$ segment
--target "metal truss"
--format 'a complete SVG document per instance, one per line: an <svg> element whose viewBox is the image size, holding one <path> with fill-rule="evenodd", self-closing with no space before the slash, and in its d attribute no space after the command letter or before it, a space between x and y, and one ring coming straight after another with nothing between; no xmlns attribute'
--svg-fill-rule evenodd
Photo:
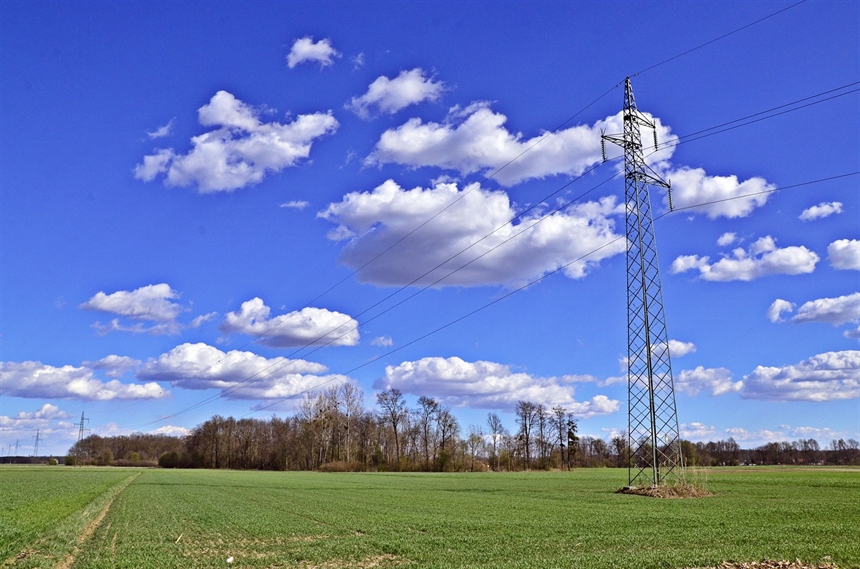
<svg viewBox="0 0 860 569"><path fill-rule="evenodd" d="M603 135L603 139L622 147L624 154L627 254L628 348L628 420L629 486L659 485L680 474L682 465L680 440L662 292L648 186L671 187L645 164L640 131L644 128L653 130L655 150L657 146L656 125L637 110L629 77L625 80L625 100L623 113L624 135Z"/></svg>

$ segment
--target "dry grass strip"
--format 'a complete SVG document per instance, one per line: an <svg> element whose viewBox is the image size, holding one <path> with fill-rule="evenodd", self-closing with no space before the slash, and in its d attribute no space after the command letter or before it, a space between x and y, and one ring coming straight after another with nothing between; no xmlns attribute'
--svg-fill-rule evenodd
<svg viewBox="0 0 860 569"><path fill-rule="evenodd" d="M138 477L140 473L139 472L121 482L110 490L113 494L99 513L84 529L77 537L77 543L72 552L67 555L63 560L56 564L55 569L68 569L71 567L81 550L80 547L95 531L99 526L107 514L116 497Z"/></svg>
<svg viewBox="0 0 860 569"><path fill-rule="evenodd" d="M641 487L625 487L616 491L616 493L628 494L658 498L698 498L711 496L714 494L697 485L680 483L679 484Z"/></svg>

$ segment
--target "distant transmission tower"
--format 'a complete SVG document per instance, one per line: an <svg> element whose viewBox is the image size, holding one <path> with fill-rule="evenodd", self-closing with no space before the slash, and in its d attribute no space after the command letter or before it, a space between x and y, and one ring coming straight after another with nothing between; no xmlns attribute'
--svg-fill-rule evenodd
<svg viewBox="0 0 860 569"><path fill-rule="evenodd" d="M35 440L33 456L38 458L38 447L40 440L42 440L40 436L40 429L37 429L37 432L35 436Z"/></svg>
<svg viewBox="0 0 860 569"><path fill-rule="evenodd" d="M660 485L668 478L679 475L682 463L679 432L661 284L648 185L670 188L644 161L641 134L642 127L653 130L655 150L657 146L656 125L637 110L629 76L625 81L623 119L624 135L603 135L602 139L622 147L624 154L627 254L628 347L628 409L629 486ZM670 192L669 203L672 208Z"/></svg>
<svg viewBox="0 0 860 569"><path fill-rule="evenodd" d="M89 431L89 429L85 429L85 424L90 420L84 417L86 413L82 412L80 423L74 425L79 427L78 438L76 449L75 463L79 466L82 464L81 456L82 454L82 447L81 443L84 438L85 431Z"/></svg>

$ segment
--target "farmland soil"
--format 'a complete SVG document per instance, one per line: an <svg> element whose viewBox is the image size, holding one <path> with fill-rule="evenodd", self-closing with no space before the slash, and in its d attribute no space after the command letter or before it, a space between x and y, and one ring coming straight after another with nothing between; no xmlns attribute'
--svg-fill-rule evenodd
<svg viewBox="0 0 860 569"><path fill-rule="evenodd" d="M743 562L739 563L733 562L724 562L717 567L705 568L696 568L699 569L839 569L835 564L828 562L805 564L799 560L793 561L782 561L767 560L758 562Z"/></svg>

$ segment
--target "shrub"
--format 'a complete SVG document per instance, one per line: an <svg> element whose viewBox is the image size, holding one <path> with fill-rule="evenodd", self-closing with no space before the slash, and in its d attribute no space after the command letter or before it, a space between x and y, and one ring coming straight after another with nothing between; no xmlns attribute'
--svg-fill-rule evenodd
<svg viewBox="0 0 860 569"><path fill-rule="evenodd" d="M158 461L158 465L163 468L176 468L179 464L180 459L179 454L175 451L170 451L165 453L160 456Z"/></svg>
<svg viewBox="0 0 860 569"><path fill-rule="evenodd" d="M364 469L362 463L354 461L350 462L342 461L335 461L324 464L320 467L320 471L325 472L362 472Z"/></svg>

